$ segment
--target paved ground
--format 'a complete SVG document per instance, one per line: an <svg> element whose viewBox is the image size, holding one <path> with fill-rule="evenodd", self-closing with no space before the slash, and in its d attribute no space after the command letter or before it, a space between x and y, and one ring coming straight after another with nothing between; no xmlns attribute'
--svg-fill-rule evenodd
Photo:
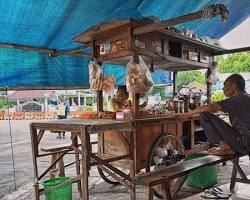
<svg viewBox="0 0 250 200"><path fill-rule="evenodd" d="M9 122L7 121L0 120L0 134L1 138L0 143L0 199L7 200L15 199L24 200L33 199L32 182L33 173L31 148L30 143L29 125L31 121L19 120L15 120L10 122L13 139L13 148L17 189L15 192L15 185L11 153L10 136L10 131ZM106 183L99 177L96 168L91 169L90 186L90 200L104 199L106 200L110 199L123 200L130 199L127 190L121 186L113 186ZM55 143L65 143L70 142L69 135L66 135L66 139L56 139L56 134L45 134L44 139L40 145L49 146ZM229 182L232 164L228 162L227 166L220 166L220 185ZM181 192L179 199L182 199L195 193L199 192L199 190L188 187L184 187ZM50 162L49 158L43 158L38 160L41 172ZM250 174L249 163L247 156L241 161L244 168L249 172L246 174ZM138 199L144 199L144 188L138 186L137 191L138 191L137 195ZM73 195L74 199L79 199L79 195L76 191L76 187L74 186L74 191ZM74 173L74 167L67 169L66 174ZM66 158L66 162L70 161L72 158Z"/></svg>

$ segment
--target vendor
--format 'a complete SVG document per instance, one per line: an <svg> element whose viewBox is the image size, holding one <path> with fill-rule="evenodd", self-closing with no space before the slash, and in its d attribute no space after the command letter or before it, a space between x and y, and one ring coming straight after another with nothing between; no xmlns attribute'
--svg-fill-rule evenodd
<svg viewBox="0 0 250 200"><path fill-rule="evenodd" d="M246 154L246 155L250 153L250 96L246 93L245 88L245 81L243 77L239 74L233 74L225 80L223 89L224 93L228 98L219 102L213 103L197 108L188 113L183 114L186 116L191 116L195 114L201 113L199 117L200 123L204 130L208 140L214 144L218 144L218 146L210 149L208 153L215 155L224 155L238 153ZM216 112L221 110L228 113L231 125L230 125L220 118L212 113Z"/></svg>
<svg viewBox="0 0 250 200"><path fill-rule="evenodd" d="M118 88L115 97L109 100L107 108L108 111L112 112L116 112L121 111L125 109L129 109L133 106L131 106L131 101L129 99L129 93L127 91L126 86L118 86Z"/></svg>

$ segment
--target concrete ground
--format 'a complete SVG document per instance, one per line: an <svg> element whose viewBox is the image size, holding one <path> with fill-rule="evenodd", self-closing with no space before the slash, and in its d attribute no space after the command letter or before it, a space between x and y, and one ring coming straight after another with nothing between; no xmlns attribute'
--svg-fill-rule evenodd
<svg viewBox="0 0 250 200"><path fill-rule="evenodd" d="M5 120L0 120L0 137L1 135L0 144L0 199L7 200L17 199L22 200L34 199L32 187L33 181L32 183L33 174L32 157L30 139L29 125L32 121L20 120L9 121ZM90 176L90 200L97 200L102 199L109 200L109 199L124 200L129 199L129 192L122 186L115 186L105 183L100 177L95 167L91 169ZM54 144L70 143L70 135L66 133L66 139L56 139L56 134L45 134L40 146L51 146ZM219 175L219 184L229 183L230 179L232 165L229 161L226 166L220 166ZM200 192L202 190L185 186L181 191L177 199L182 199ZM49 157L45 158L39 159L40 172L44 170L49 165L50 161ZM241 161L241 164L249 176L250 173L249 162L248 157L244 157ZM137 198L142 200L145 199L145 191L143 187L137 187ZM14 174L10 141L10 129L13 137L13 152L14 158L15 178L14 182ZM80 199L76 187L76 183L73 186L73 199ZM72 166L65 170L67 175L74 174L76 169ZM74 158L70 156L64 159L66 163ZM15 187L15 181L16 183L16 190ZM48 177L44 178L48 180ZM41 199L45 199L43 196Z"/></svg>
<svg viewBox="0 0 250 200"><path fill-rule="evenodd" d="M222 189L224 193L228 194L232 194L231 195L228 200L248 200L250 199L250 195L249 186L248 184L238 183L237 183L235 188L233 192L231 192L229 188L230 188L230 183L219 186L221 187L219 188ZM184 199L185 200L203 200L205 199L201 196L205 194L203 192L198 194Z"/></svg>

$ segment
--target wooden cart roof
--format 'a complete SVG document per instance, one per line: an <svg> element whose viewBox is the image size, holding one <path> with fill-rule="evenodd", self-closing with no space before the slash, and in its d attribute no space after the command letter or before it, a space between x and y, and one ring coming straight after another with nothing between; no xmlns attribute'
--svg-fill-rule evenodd
<svg viewBox="0 0 250 200"><path fill-rule="evenodd" d="M117 29L117 28L122 29L122 28L128 30L128 28L132 28L131 29L145 25L146 24L142 21L130 18L131 19L123 20L117 20L109 22L103 23L97 25L92 27L73 38L77 42L90 44L92 41L97 39L102 38L102 35L105 35L110 32L111 34L114 29L118 30ZM224 51L225 49L221 47L217 46L214 46L204 42L189 37L173 31L166 29L162 30L153 32L156 33L160 33L164 35L171 40L176 41L195 46L205 48L209 51L214 53Z"/></svg>

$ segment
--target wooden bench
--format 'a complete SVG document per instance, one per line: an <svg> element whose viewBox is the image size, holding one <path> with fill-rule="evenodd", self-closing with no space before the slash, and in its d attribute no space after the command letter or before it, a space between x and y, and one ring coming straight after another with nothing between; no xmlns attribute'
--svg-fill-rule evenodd
<svg viewBox="0 0 250 200"><path fill-rule="evenodd" d="M134 179L136 185L141 185L146 186L147 190L147 200L153 200L153 195L154 191L152 187L158 185L162 185L162 191L163 199L168 200L175 199L176 195L181 188L185 181L189 173L193 172L195 170L205 166L213 165L225 162L231 160L233 163L233 167L231 179L230 189L233 190L235 186L235 182L239 182L246 183L250 184L250 180L248 179L243 171L239 165L239 158L244 155L238 155L222 156L206 156L190 160L187 160L182 162L178 162L177 164L169 166L159 170L150 172L140 175L136 176ZM177 178L183 179L178 183L176 184L174 190L171 190L171 181ZM237 171L241 176L241 178L237 178Z"/></svg>

